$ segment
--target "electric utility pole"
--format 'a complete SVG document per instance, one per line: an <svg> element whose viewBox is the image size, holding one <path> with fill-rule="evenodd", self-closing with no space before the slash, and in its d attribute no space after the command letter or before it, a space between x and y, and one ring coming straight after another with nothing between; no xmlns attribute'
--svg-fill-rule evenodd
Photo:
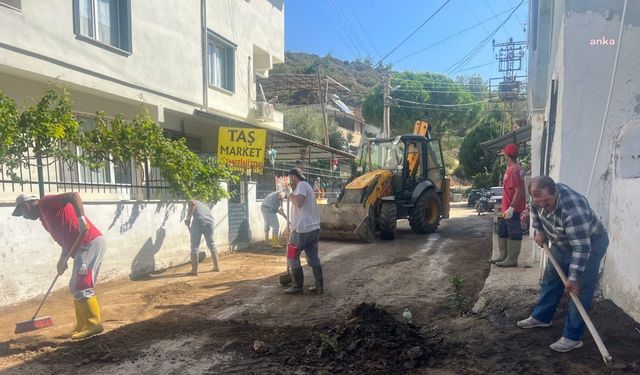
<svg viewBox="0 0 640 375"><path fill-rule="evenodd" d="M317 92L318 94L318 98L320 102L323 119L324 138L326 146L329 146L329 140L328 121L326 111L325 109L326 101L325 99L327 94L322 95L322 81L321 81L319 65L316 65L316 74L318 87ZM328 91L328 86L327 89Z"/></svg>
<svg viewBox="0 0 640 375"><path fill-rule="evenodd" d="M390 71L386 69L385 76L384 84L383 105L383 137L391 137L390 126L390 103L391 99L390 92L391 89L390 84Z"/></svg>

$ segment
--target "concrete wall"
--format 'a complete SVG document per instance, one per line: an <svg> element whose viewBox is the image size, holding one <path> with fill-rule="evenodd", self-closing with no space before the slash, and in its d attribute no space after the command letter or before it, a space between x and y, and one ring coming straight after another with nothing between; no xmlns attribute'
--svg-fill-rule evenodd
<svg viewBox="0 0 640 375"><path fill-rule="evenodd" d="M640 320L640 285L636 268L640 261L640 254L631 250L638 241L640 215L632 202L637 201L639 176L621 178L615 164L621 158L618 145L627 143L629 148L637 150L640 140L637 136L631 141L627 140L640 114L640 51L637 47L640 43L640 3L629 1L621 41L618 37L624 0L606 2L574 0L556 3L552 17L552 39L549 44L549 77L534 76L543 69L535 67L533 80L548 79L548 91L551 80L556 78L559 88L556 126L551 153L549 175L558 181L568 184L583 194L587 193L591 168L595 164L595 170L587 198L609 231L611 242L605 264L602 287L605 297L612 300L637 320ZM549 91L543 115L541 108L533 111L531 121L534 126L532 138L541 137L543 121L549 118ZM540 152L542 139L533 139L533 160L538 164L542 158ZM597 151L612 79L614 84L599 151ZM602 38L615 40L615 44L596 44ZM613 74L618 46L620 47L615 78ZM534 175L540 171L534 164ZM632 152L628 151L627 158L631 158ZM538 58L538 65L545 60ZM546 56L546 50L539 55Z"/></svg>
<svg viewBox="0 0 640 375"><path fill-rule="evenodd" d="M612 192L610 201L611 213L608 227L611 242L608 254L606 258L604 275L602 283L604 295L612 300L630 314L635 320L640 321L640 274L637 269L640 264L640 253L637 249L640 242L640 201L637 197L640 190L640 118L625 125L619 133L616 142L614 155L613 180Z"/></svg>
<svg viewBox="0 0 640 375"><path fill-rule="evenodd" d="M85 201L86 214L106 237L108 245L99 278L100 282L141 275L154 271L158 271L188 262L190 247L189 232L183 222L186 215L187 206L185 202L124 202L114 203ZM0 204L0 236L5 244L0 250L0 307L9 305L44 294L55 274L55 266L61 250L38 221L31 221L10 216L14 205L6 201ZM212 207L215 221L214 237L219 253L230 252L228 202L224 199ZM249 219L252 243L263 241L263 221L260 209L261 202L255 199L255 183L248 184ZM70 275L68 271L58 280L54 290L67 288ZM280 215L281 233L286 227L286 222ZM199 249L209 254L203 239Z"/></svg>

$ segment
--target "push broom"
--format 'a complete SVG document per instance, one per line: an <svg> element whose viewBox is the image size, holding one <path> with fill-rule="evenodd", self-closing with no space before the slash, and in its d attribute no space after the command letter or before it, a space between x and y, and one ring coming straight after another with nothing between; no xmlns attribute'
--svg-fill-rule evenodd
<svg viewBox="0 0 640 375"><path fill-rule="evenodd" d="M31 319L23 322L16 323L15 334L27 332L49 327L54 325L53 319L49 316L37 318L37 316L47 299L54 285L61 274L57 273L38 308ZM67 262L71 254L76 250L85 234L82 231L78 236L67 255L65 259L65 263Z"/></svg>

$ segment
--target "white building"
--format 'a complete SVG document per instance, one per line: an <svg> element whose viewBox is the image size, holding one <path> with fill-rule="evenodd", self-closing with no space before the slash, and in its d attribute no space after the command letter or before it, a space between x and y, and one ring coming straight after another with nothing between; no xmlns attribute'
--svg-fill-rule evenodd
<svg viewBox="0 0 640 375"><path fill-rule="evenodd" d="M530 32L529 41L529 100L532 129L532 175L547 174L556 180L567 184L586 196L609 231L610 244L605 261L601 287L605 298L610 299L639 322L640 320L640 253L637 246L640 239L640 97L640 2L625 0L568 0L564 1L530 0L529 5Z"/></svg>
<svg viewBox="0 0 640 375"><path fill-rule="evenodd" d="M21 104L34 104L53 83L62 84L69 89L76 113L90 126L92 117L99 110L112 117L121 112L129 119L144 109L173 136L185 137L193 150L208 153L216 152L219 126L260 127L278 132L282 129L282 114L256 99L256 77L266 77L273 65L284 61L284 0L161 0L142 1L120 0L0 0L0 90ZM117 166L109 165L102 171L92 172L77 166L70 166L64 181L77 184L86 202L88 214L107 237L109 246L102 275L106 279L155 270L185 261L188 256L188 233L181 221L185 214L185 202L171 203L155 201L147 194L142 202L133 185L121 179ZM0 236L4 241L0 269L0 307L43 292L54 271L58 248L38 223L9 217L16 194L24 190L38 193L38 184L14 185L2 174L0 180ZM220 201L214 209L217 224L215 237L221 251L228 248L237 236L240 221L247 221L248 212L256 212L255 184L245 184L229 190L239 190L236 201ZM31 275L14 273L26 257L34 259ZM60 178L66 169L56 165L51 174ZM57 191L57 184L45 185L46 193Z"/></svg>

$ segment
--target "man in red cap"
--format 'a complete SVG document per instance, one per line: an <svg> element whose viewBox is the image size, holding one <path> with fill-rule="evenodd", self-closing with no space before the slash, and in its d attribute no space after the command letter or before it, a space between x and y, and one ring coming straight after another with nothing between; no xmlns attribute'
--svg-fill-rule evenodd
<svg viewBox="0 0 640 375"><path fill-rule="evenodd" d="M503 180L502 217L499 221L498 234L499 252L499 256L490 260L490 263L493 263L500 267L517 267L517 260L521 250L522 236L522 231L520 221L520 214L525 208L525 198L524 181L522 175L522 170L517 161L519 149L516 144L507 144L501 152L507 161L507 166Z"/></svg>

